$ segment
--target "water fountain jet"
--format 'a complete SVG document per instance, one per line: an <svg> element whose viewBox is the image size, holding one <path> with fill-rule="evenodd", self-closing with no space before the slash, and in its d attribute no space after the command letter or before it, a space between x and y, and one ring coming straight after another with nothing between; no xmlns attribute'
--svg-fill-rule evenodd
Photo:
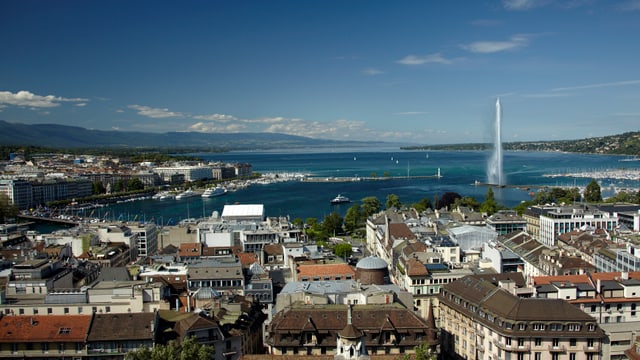
<svg viewBox="0 0 640 360"><path fill-rule="evenodd" d="M501 121L502 111L499 97L496 102L496 114L494 123L492 137L493 135L493 151L489 159L487 166L487 182L490 184L501 185L505 185L505 182L503 172L503 157L502 150L501 127Z"/></svg>

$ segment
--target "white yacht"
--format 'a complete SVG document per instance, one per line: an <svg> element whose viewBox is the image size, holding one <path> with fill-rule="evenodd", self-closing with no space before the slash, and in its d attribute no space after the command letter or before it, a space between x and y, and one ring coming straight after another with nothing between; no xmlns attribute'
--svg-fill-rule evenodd
<svg viewBox="0 0 640 360"><path fill-rule="evenodd" d="M350 201L351 200L347 197L340 194L339 194L329 202L331 202L331 204L336 204L349 203Z"/></svg>
<svg viewBox="0 0 640 360"><path fill-rule="evenodd" d="M219 196L224 195L227 193L227 189L223 187L219 186L218 186L214 188L209 188L204 191L201 196L204 198L216 197Z"/></svg>
<svg viewBox="0 0 640 360"><path fill-rule="evenodd" d="M178 200L187 198L199 195L197 193L191 190L187 190L175 196L175 199Z"/></svg>

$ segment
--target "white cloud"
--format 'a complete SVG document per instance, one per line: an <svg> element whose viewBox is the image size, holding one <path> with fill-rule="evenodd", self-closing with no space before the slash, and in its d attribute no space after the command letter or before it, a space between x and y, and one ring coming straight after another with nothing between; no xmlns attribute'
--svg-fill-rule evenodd
<svg viewBox="0 0 640 360"><path fill-rule="evenodd" d="M235 123L233 124L229 124L221 126L214 123L206 122L208 123L201 122L197 122L199 123L192 124L189 128L190 131L202 132L211 133L232 133L245 131L248 127L244 124Z"/></svg>
<svg viewBox="0 0 640 360"><path fill-rule="evenodd" d="M453 62L453 61L444 57L439 53L433 53L435 54L423 55L422 56L416 55L409 55L402 59L395 62L405 65L421 65L431 63L449 64Z"/></svg>
<svg viewBox="0 0 640 360"><path fill-rule="evenodd" d="M64 98L51 95L43 96L34 94L28 91L23 90L16 93L12 93L8 91L0 91L0 104L28 107L31 108L46 108L59 106L61 102L85 102L89 99L77 98Z"/></svg>
<svg viewBox="0 0 640 360"><path fill-rule="evenodd" d="M622 11L636 11L640 10L640 0L630 0L622 3L617 6L618 9Z"/></svg>
<svg viewBox="0 0 640 360"><path fill-rule="evenodd" d="M138 114L144 116L152 118L166 118L177 117L181 118L186 116L182 113L178 112L172 112L165 108L152 108L147 106L137 105L129 105L128 108L136 110Z"/></svg>
<svg viewBox="0 0 640 360"><path fill-rule="evenodd" d="M586 85L566 87L560 87L552 89L552 91L565 91L578 90L598 88L609 87L625 86L632 85L636 85L640 84L640 80L625 80L627 81L622 81L603 83L588 84Z"/></svg>
<svg viewBox="0 0 640 360"><path fill-rule="evenodd" d="M74 105L77 107L84 107L88 104L84 103L79 103Z"/></svg>
<svg viewBox="0 0 640 360"><path fill-rule="evenodd" d="M528 10L537 7L539 7L547 3L549 1L541 0L503 0L502 2L505 9L519 11L524 10Z"/></svg>
<svg viewBox="0 0 640 360"><path fill-rule="evenodd" d="M362 71L362 72L367 75L376 75L383 74L383 71L379 70L380 69L371 68L367 68Z"/></svg>
<svg viewBox="0 0 640 360"><path fill-rule="evenodd" d="M471 52L476 53L492 53L516 49L527 46L529 42L529 37L525 35L513 35L509 40L505 41L479 41L461 45L461 49L462 48Z"/></svg>
<svg viewBox="0 0 640 360"><path fill-rule="evenodd" d="M223 114L219 114L215 114L205 115L201 115L193 116L193 118L201 120L216 121L220 121L224 122L238 119L235 116Z"/></svg>

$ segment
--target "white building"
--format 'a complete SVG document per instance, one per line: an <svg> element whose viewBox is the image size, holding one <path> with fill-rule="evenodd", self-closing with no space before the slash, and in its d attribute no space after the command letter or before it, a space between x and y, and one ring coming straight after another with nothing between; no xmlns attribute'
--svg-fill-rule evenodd
<svg viewBox="0 0 640 360"><path fill-rule="evenodd" d="M172 167L158 167L153 170L165 181L170 181L171 176L179 174L184 176L185 181L194 181L204 179L209 179L213 178L212 168L208 166L176 166Z"/></svg>
<svg viewBox="0 0 640 360"><path fill-rule="evenodd" d="M576 229L587 228L613 230L618 226L618 219L617 215L612 215L606 212L581 206L568 206L564 207L557 207L556 209L540 215L540 242L548 246L556 246L557 235L569 232Z"/></svg>

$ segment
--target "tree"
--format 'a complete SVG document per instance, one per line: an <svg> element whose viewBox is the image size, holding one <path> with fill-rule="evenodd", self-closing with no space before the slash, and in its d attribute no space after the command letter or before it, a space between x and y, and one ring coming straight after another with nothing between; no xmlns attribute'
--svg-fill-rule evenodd
<svg viewBox="0 0 640 360"><path fill-rule="evenodd" d="M584 201L587 202L600 202L602 201L601 190L600 185L595 181L597 180L593 179L591 181L586 187L584 191Z"/></svg>
<svg viewBox="0 0 640 360"><path fill-rule="evenodd" d="M9 198L5 193L0 193L0 222L5 224L6 220L15 218L18 215L19 211L16 205L11 203Z"/></svg>
<svg viewBox="0 0 640 360"><path fill-rule="evenodd" d="M311 217L306 219L306 221L305 232L308 239L314 240L321 237L322 233L322 230L320 225L318 222L317 218Z"/></svg>
<svg viewBox="0 0 640 360"><path fill-rule="evenodd" d="M349 208L346 213L344 219L344 224L347 231L351 233L357 229L360 225L362 216L360 206L357 204L355 204Z"/></svg>
<svg viewBox="0 0 640 360"><path fill-rule="evenodd" d="M470 196L465 196L454 201L453 208L462 207L467 207L474 210L478 211L481 205L476 199Z"/></svg>
<svg viewBox="0 0 640 360"><path fill-rule="evenodd" d="M412 206L416 211L420 213L427 210L427 209L431 208L431 202L429 198L424 198L422 199L416 203L412 204Z"/></svg>
<svg viewBox="0 0 640 360"><path fill-rule="evenodd" d="M388 194L386 199L385 206L386 204L386 209L391 209L393 208L400 209L402 206L398 196L395 194Z"/></svg>
<svg viewBox="0 0 640 360"><path fill-rule="evenodd" d="M189 360L193 359L198 360L209 360L213 357L215 350L213 346L198 343L195 337L188 337L180 343L171 340L167 345L157 345L150 349L145 347L134 351L128 352L125 356L125 360Z"/></svg>
<svg viewBox="0 0 640 360"><path fill-rule="evenodd" d="M102 182L98 181L96 181L92 183L92 192L95 196L96 195L102 194L106 192L106 190Z"/></svg>
<svg viewBox="0 0 640 360"><path fill-rule="evenodd" d="M490 215L494 214L497 210L498 206L495 200L493 191L491 186L489 186L487 192L485 196L485 201L481 204L480 209L481 212L486 213Z"/></svg>
<svg viewBox="0 0 640 360"><path fill-rule="evenodd" d="M116 182L114 186L113 191L117 193L118 192L124 191L124 183L122 179L120 177Z"/></svg>
<svg viewBox="0 0 640 360"><path fill-rule="evenodd" d="M382 209L382 205L378 198L374 197L366 197L362 199L362 203L361 207L362 211L363 218L367 218L372 215L377 213Z"/></svg>
<svg viewBox="0 0 640 360"><path fill-rule="evenodd" d="M437 203L438 207L441 208L449 208L455 203L456 199L458 199L462 197L461 195L455 192L445 192Z"/></svg>
<svg viewBox="0 0 640 360"><path fill-rule="evenodd" d="M337 233L343 233L342 225L343 227L343 220L341 216L336 212L332 212L332 213L326 216L322 224L322 228L327 236L332 236Z"/></svg>
<svg viewBox="0 0 640 360"><path fill-rule="evenodd" d="M129 191L142 190L144 189L144 184L139 178L135 177L131 178L130 178L127 183L127 190Z"/></svg>
<svg viewBox="0 0 640 360"><path fill-rule="evenodd" d="M300 218L294 218L292 222L292 223L296 229L302 229L304 226L304 221Z"/></svg>
<svg viewBox="0 0 640 360"><path fill-rule="evenodd" d="M335 245L333 249L334 253L337 257L344 258L342 259L349 257L352 253L353 252L351 244L347 243L340 243L336 245Z"/></svg>

